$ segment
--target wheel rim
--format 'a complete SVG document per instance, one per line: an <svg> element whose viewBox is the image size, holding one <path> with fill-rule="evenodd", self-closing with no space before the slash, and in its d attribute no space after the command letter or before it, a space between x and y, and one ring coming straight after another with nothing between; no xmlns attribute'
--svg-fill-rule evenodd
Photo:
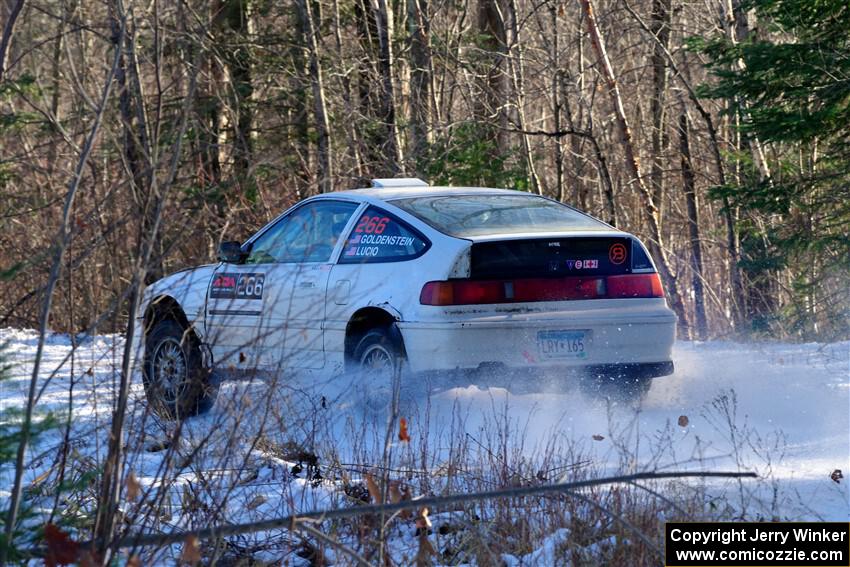
<svg viewBox="0 0 850 567"><path fill-rule="evenodd" d="M396 359L392 351L380 344L372 344L361 354L360 361L361 380L364 386L363 392L367 394L371 405L382 407L394 390L394 374Z"/></svg>
<svg viewBox="0 0 850 567"><path fill-rule="evenodd" d="M171 403L176 402L187 381L188 369L185 354L179 341L172 338L166 338L156 348L153 358L153 376L164 402Z"/></svg>
<svg viewBox="0 0 850 567"><path fill-rule="evenodd" d="M391 374L394 367L394 357L384 346L375 344L367 348L361 357L361 368L366 371L378 374Z"/></svg>

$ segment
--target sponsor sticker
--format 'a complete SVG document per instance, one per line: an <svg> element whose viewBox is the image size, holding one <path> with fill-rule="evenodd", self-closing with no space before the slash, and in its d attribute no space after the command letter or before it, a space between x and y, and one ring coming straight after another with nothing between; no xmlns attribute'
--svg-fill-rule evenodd
<svg viewBox="0 0 850 567"><path fill-rule="evenodd" d="M585 259L583 260L567 260L565 261L567 268L571 270L594 269L598 268L598 259Z"/></svg>
<svg viewBox="0 0 850 567"><path fill-rule="evenodd" d="M379 246L353 246L346 250L345 256L366 256L377 257L379 253Z"/></svg>
<svg viewBox="0 0 850 567"><path fill-rule="evenodd" d="M561 272L563 267L570 271L577 270L581 270L598 269L599 264L597 259L568 259L564 260L549 260L549 272Z"/></svg>
<svg viewBox="0 0 850 567"><path fill-rule="evenodd" d="M214 276L210 289L209 296L213 299L237 299L260 300L263 294L265 275L264 273L219 273Z"/></svg>
<svg viewBox="0 0 850 567"><path fill-rule="evenodd" d="M619 265L625 262L627 255L627 250L625 246L621 243L614 243L609 249L609 260L612 264Z"/></svg>

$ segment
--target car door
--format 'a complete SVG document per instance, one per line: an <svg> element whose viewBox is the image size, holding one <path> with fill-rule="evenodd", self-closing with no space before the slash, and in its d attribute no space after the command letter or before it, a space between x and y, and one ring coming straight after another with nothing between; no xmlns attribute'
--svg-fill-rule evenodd
<svg viewBox="0 0 850 567"><path fill-rule="evenodd" d="M260 359L260 336L261 320L265 313L264 304L264 289L268 268L260 265L251 265L223 262L214 271L207 293L206 312L206 321L207 341L211 348L214 361L220 369L236 368L245 369L258 367Z"/></svg>
<svg viewBox="0 0 850 567"><path fill-rule="evenodd" d="M240 305L234 305L235 310L240 312L230 314L231 319L241 317L245 326L249 325L245 318L255 317L252 328L242 330L241 337L252 339L255 347L247 350L255 366L267 369L298 368L322 368L325 362L322 334L328 278L330 273L332 255L347 224L358 207L357 203L339 200L322 199L305 203L289 213L248 243L248 256L238 272L263 283L258 293L256 284L241 294L252 291L261 305L261 313L249 312ZM238 294L238 300L244 302L253 301Z"/></svg>

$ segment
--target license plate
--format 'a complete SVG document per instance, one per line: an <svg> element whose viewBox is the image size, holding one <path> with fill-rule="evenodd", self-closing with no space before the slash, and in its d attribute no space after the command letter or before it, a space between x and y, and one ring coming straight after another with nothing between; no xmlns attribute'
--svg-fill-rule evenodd
<svg viewBox="0 0 850 567"><path fill-rule="evenodd" d="M554 359L583 359L588 357L590 332L581 330L579 331L567 331L556 330L552 331L539 331L537 335L538 351L543 358Z"/></svg>

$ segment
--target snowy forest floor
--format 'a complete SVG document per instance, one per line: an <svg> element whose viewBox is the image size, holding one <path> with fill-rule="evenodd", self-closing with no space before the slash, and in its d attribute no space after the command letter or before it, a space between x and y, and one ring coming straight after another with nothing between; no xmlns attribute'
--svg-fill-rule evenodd
<svg viewBox="0 0 850 567"><path fill-rule="evenodd" d="M483 377L472 384L447 379L418 382L405 396L400 414L408 424L410 441L399 441L396 424L388 436L386 411L346 376L299 375L224 383L212 411L176 426L149 413L139 379L134 380L127 428L125 474L129 476L123 509L126 527L136 532L155 533L266 519L302 512L352 506L369 500L369 479L390 484L388 493L412 496L464 492L643 471L700 470L752 470L761 478L753 481L686 481L646 483L651 492L634 487L584 491L577 495L484 503L431 512L431 529L425 532L403 515L384 523L384 550L397 565L410 563L426 554L439 564L486 563L495 556L508 566L614 559L638 528L660 546L658 526L645 518L756 519L824 519L850 522L848 483L830 478L835 469L850 470L850 344L679 342L674 351L675 375L657 379L643 403L634 405L587 398L573 383L553 377L531 380ZM124 341L115 335L84 338L73 350L70 336L55 334L48 337L40 380L39 411L56 413L60 426L40 436L29 454L25 487L37 521L46 522L55 503L53 497L61 481L65 483L60 516L84 522L96 504L96 488L87 480L103 461ZM307 533L275 530L204 544L205 557L242 557L293 564L350 561L348 557ZM30 330L3 329L0 336L11 377L0 384L0 410L24 406L38 336ZM323 532L374 563L375 518L316 524ZM181 546L143 551L147 563L172 563ZM10 463L0 467L0 500L8 497L13 471Z"/></svg>

